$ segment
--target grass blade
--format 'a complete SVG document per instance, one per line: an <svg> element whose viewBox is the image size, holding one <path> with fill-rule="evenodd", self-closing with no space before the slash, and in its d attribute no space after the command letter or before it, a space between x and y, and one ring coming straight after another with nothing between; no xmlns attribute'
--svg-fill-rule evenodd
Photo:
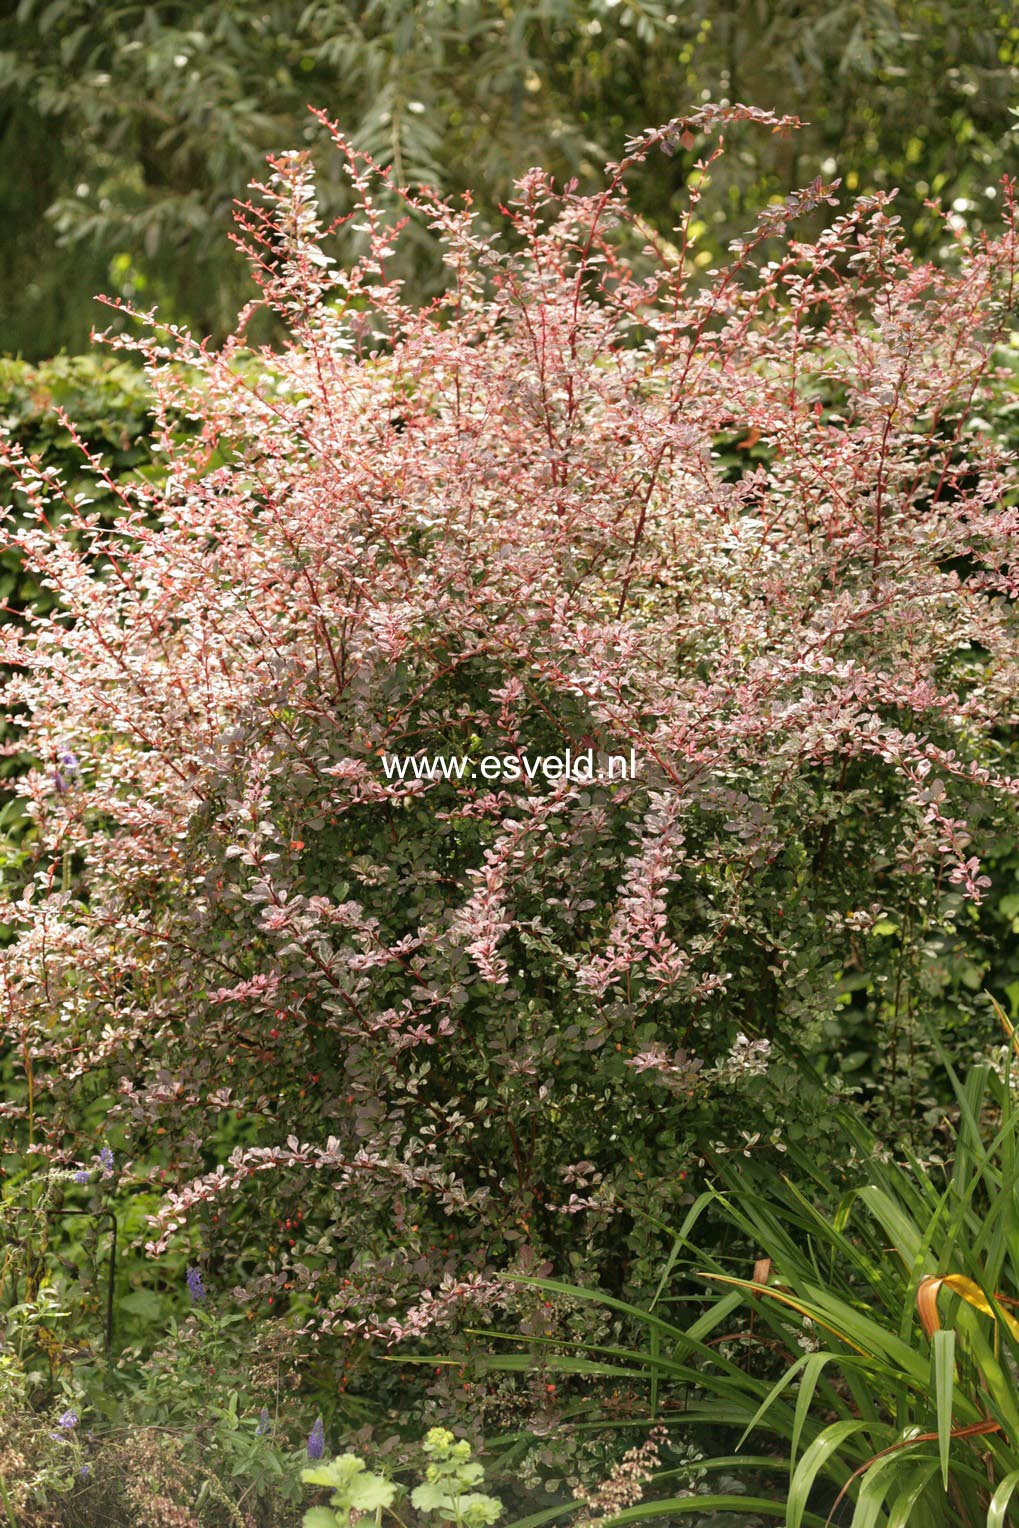
<svg viewBox="0 0 1019 1528"><path fill-rule="evenodd" d="M1006 1514L1009 1503L1019 1484L1019 1470L1014 1470L1000 1482L989 1505L986 1522L986 1528L1007 1528L1007 1519Z"/></svg>
<svg viewBox="0 0 1019 1528"><path fill-rule="evenodd" d="M831 1456L854 1435L871 1430L871 1423L847 1420L834 1423L824 1429L808 1447L795 1470L791 1481L786 1512L786 1528L800 1528L805 1519L807 1501L816 1479Z"/></svg>
<svg viewBox="0 0 1019 1528"><path fill-rule="evenodd" d="M901 1493L889 1507L887 1528L909 1528L914 1522L914 1508L938 1469L935 1463L931 1462L922 1466L910 1477Z"/></svg>
<svg viewBox="0 0 1019 1528"><path fill-rule="evenodd" d="M939 1329L932 1334L932 1375L935 1392L939 1456L944 1490L948 1490L955 1365L955 1331L950 1329Z"/></svg>

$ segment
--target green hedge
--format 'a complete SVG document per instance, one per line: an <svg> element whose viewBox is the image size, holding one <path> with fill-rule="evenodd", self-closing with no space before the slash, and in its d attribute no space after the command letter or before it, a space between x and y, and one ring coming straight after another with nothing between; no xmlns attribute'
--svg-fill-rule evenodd
<svg viewBox="0 0 1019 1528"><path fill-rule="evenodd" d="M130 365L103 356L60 357L37 365L9 359L0 360L0 426L42 467L59 469L66 477L71 493L88 493L100 513L115 513L116 496L89 472L71 436L58 415L61 409L72 419L86 444L101 460L115 480L133 474L153 475L158 472L150 447L151 426L150 397L143 373ZM0 552L0 601L8 609L20 610L31 604L46 609L53 600L22 567L14 551ZM8 473L0 468L0 502L20 516L26 508Z"/></svg>
<svg viewBox="0 0 1019 1528"><path fill-rule="evenodd" d="M103 520L113 522L119 509L116 495L91 471L60 416L62 410L72 421L89 450L100 460L114 481L137 474L156 479L162 471L151 450L152 415L149 388L139 367L101 355L61 356L36 366L19 360L0 359L0 428L41 467L60 470L72 495L86 493ZM23 565L15 549L0 550L0 622L16 621L19 612L31 606L43 613L53 607L54 598ZM32 516L9 471L0 467L0 504L19 521ZM22 772L29 761L25 754L0 758L0 781ZM0 741L7 743L15 730L9 717L0 718ZM13 820L7 830L18 833Z"/></svg>

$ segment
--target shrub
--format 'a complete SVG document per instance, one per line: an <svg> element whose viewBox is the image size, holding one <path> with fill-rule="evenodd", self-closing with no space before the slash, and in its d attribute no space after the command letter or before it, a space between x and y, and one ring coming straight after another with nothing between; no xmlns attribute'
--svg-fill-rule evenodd
<svg viewBox="0 0 1019 1528"><path fill-rule="evenodd" d="M37 766L17 783L34 831L0 914L17 935L5 958L8 1145L60 1166L93 1152L102 1129L125 1160L119 1193L163 1191L150 1250L185 1241L204 1276L264 1315L287 1315L344 1365L360 1333L414 1334L489 1296L491 1270L540 1262L624 1285L649 1265L658 1223L685 1199L687 1157L723 1138L761 1148L825 1131L790 1064L839 1010L832 978L867 950L897 1016L921 997L880 953L883 919L935 929L944 891L978 902L985 883L970 840L975 825L1013 820L1006 742L1016 696L1016 510L1003 507L1013 468L978 424L1012 314L1016 244L1011 186L1001 236L961 246L952 271L921 264L903 248L890 197L866 198L808 245L788 232L795 215L831 200L822 183L765 210L722 269L699 274L693 261L699 188L722 144L706 149L675 241L650 239L639 270L621 258L615 231L630 220L625 180L648 156L748 117L780 131L770 113L708 107L635 140L594 197L531 169L519 182L503 242L478 236L470 214L421 191L403 202L443 238L449 286L434 303L416 307L386 271L400 231L376 210L374 170L336 133L370 251L349 270L332 263L304 155L278 156L241 220L263 296L293 334L281 352L249 351L244 326L218 351L155 319L142 340L166 485L126 485L115 529L10 442L5 459L36 519L4 533L58 604L6 634L7 692ZM636 778L488 781L483 757L549 758L567 749L637 757ZM739 475L724 469L710 442L733 428L768 454ZM398 777L394 757L460 756L464 773Z"/></svg>

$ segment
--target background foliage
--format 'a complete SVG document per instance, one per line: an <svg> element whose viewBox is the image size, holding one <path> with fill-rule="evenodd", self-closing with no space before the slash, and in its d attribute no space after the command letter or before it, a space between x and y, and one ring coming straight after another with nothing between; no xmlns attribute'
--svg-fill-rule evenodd
<svg viewBox="0 0 1019 1528"><path fill-rule="evenodd" d="M482 209L491 214L521 168L535 163L593 186L626 137L707 98L782 108L810 125L792 140L748 139L730 160L702 236L708 265L727 229L770 195L784 196L820 172L844 176L846 192L899 188L899 209L911 241L924 250L943 237L922 204L932 194L979 223L1008 155L1019 23L1008 0L730 0L400 0L284 0L94 5L91 0L19 0L0 50L0 255L8 275L0 302L0 346L33 359L86 346L97 291L116 291L222 337L250 285L228 242L232 205L269 151L320 142L305 106L321 107L402 183L424 180L452 193L472 188ZM665 232L675 223L692 158L681 150L635 189L635 206ZM439 270L433 241L423 230L405 252L405 271L420 285L435 282ZM328 154L321 155L320 186L326 210L342 210L345 186Z"/></svg>

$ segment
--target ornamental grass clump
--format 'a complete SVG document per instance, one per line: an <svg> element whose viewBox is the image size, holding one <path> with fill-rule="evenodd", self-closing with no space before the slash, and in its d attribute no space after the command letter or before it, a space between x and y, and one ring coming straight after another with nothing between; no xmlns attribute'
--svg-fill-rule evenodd
<svg viewBox="0 0 1019 1528"><path fill-rule="evenodd" d="M839 1112L843 1167L834 1174L797 1149L784 1176L741 1161L718 1164L718 1188L706 1190L679 1228L660 1278L631 1305L598 1290L540 1279L520 1283L572 1311L592 1306L612 1316L612 1336L599 1343L556 1340L536 1354L529 1340L509 1331L487 1333L485 1368L518 1374L537 1367L571 1389L569 1420L597 1429L615 1426L603 1403L609 1385L626 1386L652 1418L673 1416L726 1452L699 1462L709 1480L724 1471L768 1484L752 1512L790 1528L908 1524L910 1528L1004 1528L1014 1520L1019 1491L1019 1318L1019 1108L1016 1101L1019 1034L995 1003L1008 1043L1003 1059L980 1061L961 1075L944 1059L956 1097L958 1122L947 1163L900 1162L852 1111ZM674 1492L675 1470L653 1475L644 1502L626 1511L627 1522L669 1520L690 1509ZM735 1236L723 1251L697 1246L709 1211L719 1212ZM738 1514L740 1499L701 1496L695 1505ZM682 1316L706 1282L711 1293L696 1321L684 1326Z"/></svg>
<svg viewBox="0 0 1019 1528"><path fill-rule="evenodd" d="M328 124L355 194L363 256L347 269L334 263L306 155L280 154L239 219L261 294L218 350L147 313L136 345L147 369L165 478L104 482L121 506L113 527L9 443L3 457L31 511L0 534L57 602L4 631L5 699L35 766L16 783L31 825L8 876L2 1042L15 1081L3 1115L8 1144L59 1164L84 1157L101 1101L123 1191L157 1190L150 1251L201 1246L203 1277L266 1315L288 1314L308 1331L416 1333L485 1298L491 1271L508 1266L606 1270L624 1283L648 1252L645 1208L662 1218L685 1197L684 1161L706 1134L780 1143L764 1077L836 1012L835 974L864 947L882 970L874 922L904 906L934 921L944 893L978 902L986 886L972 833L1012 819L1018 786L1006 745L1016 714L1019 515L1009 499L1015 472L981 422L995 395L999 347L1012 328L1017 248L1011 185L995 239L965 239L945 270L918 262L903 245L891 195L837 207L837 186L818 183L763 212L717 271L697 262L698 204L730 127L794 128L794 121L744 107L707 108L636 138L593 194L527 170L506 213L506 238L482 235L469 209L405 187L395 221L372 164ZM706 144L672 242L652 237L628 209L626 185L648 157L700 138ZM448 285L423 305L388 274L392 251L424 222L442 237ZM636 774L489 779L486 757L556 760L566 751L637 759ZM249 346L245 328L260 304L285 320L291 340L274 352ZM428 756L461 766L401 778L386 761ZM793 234L799 214L834 208L815 241ZM783 1129L810 1126L795 1086Z"/></svg>

